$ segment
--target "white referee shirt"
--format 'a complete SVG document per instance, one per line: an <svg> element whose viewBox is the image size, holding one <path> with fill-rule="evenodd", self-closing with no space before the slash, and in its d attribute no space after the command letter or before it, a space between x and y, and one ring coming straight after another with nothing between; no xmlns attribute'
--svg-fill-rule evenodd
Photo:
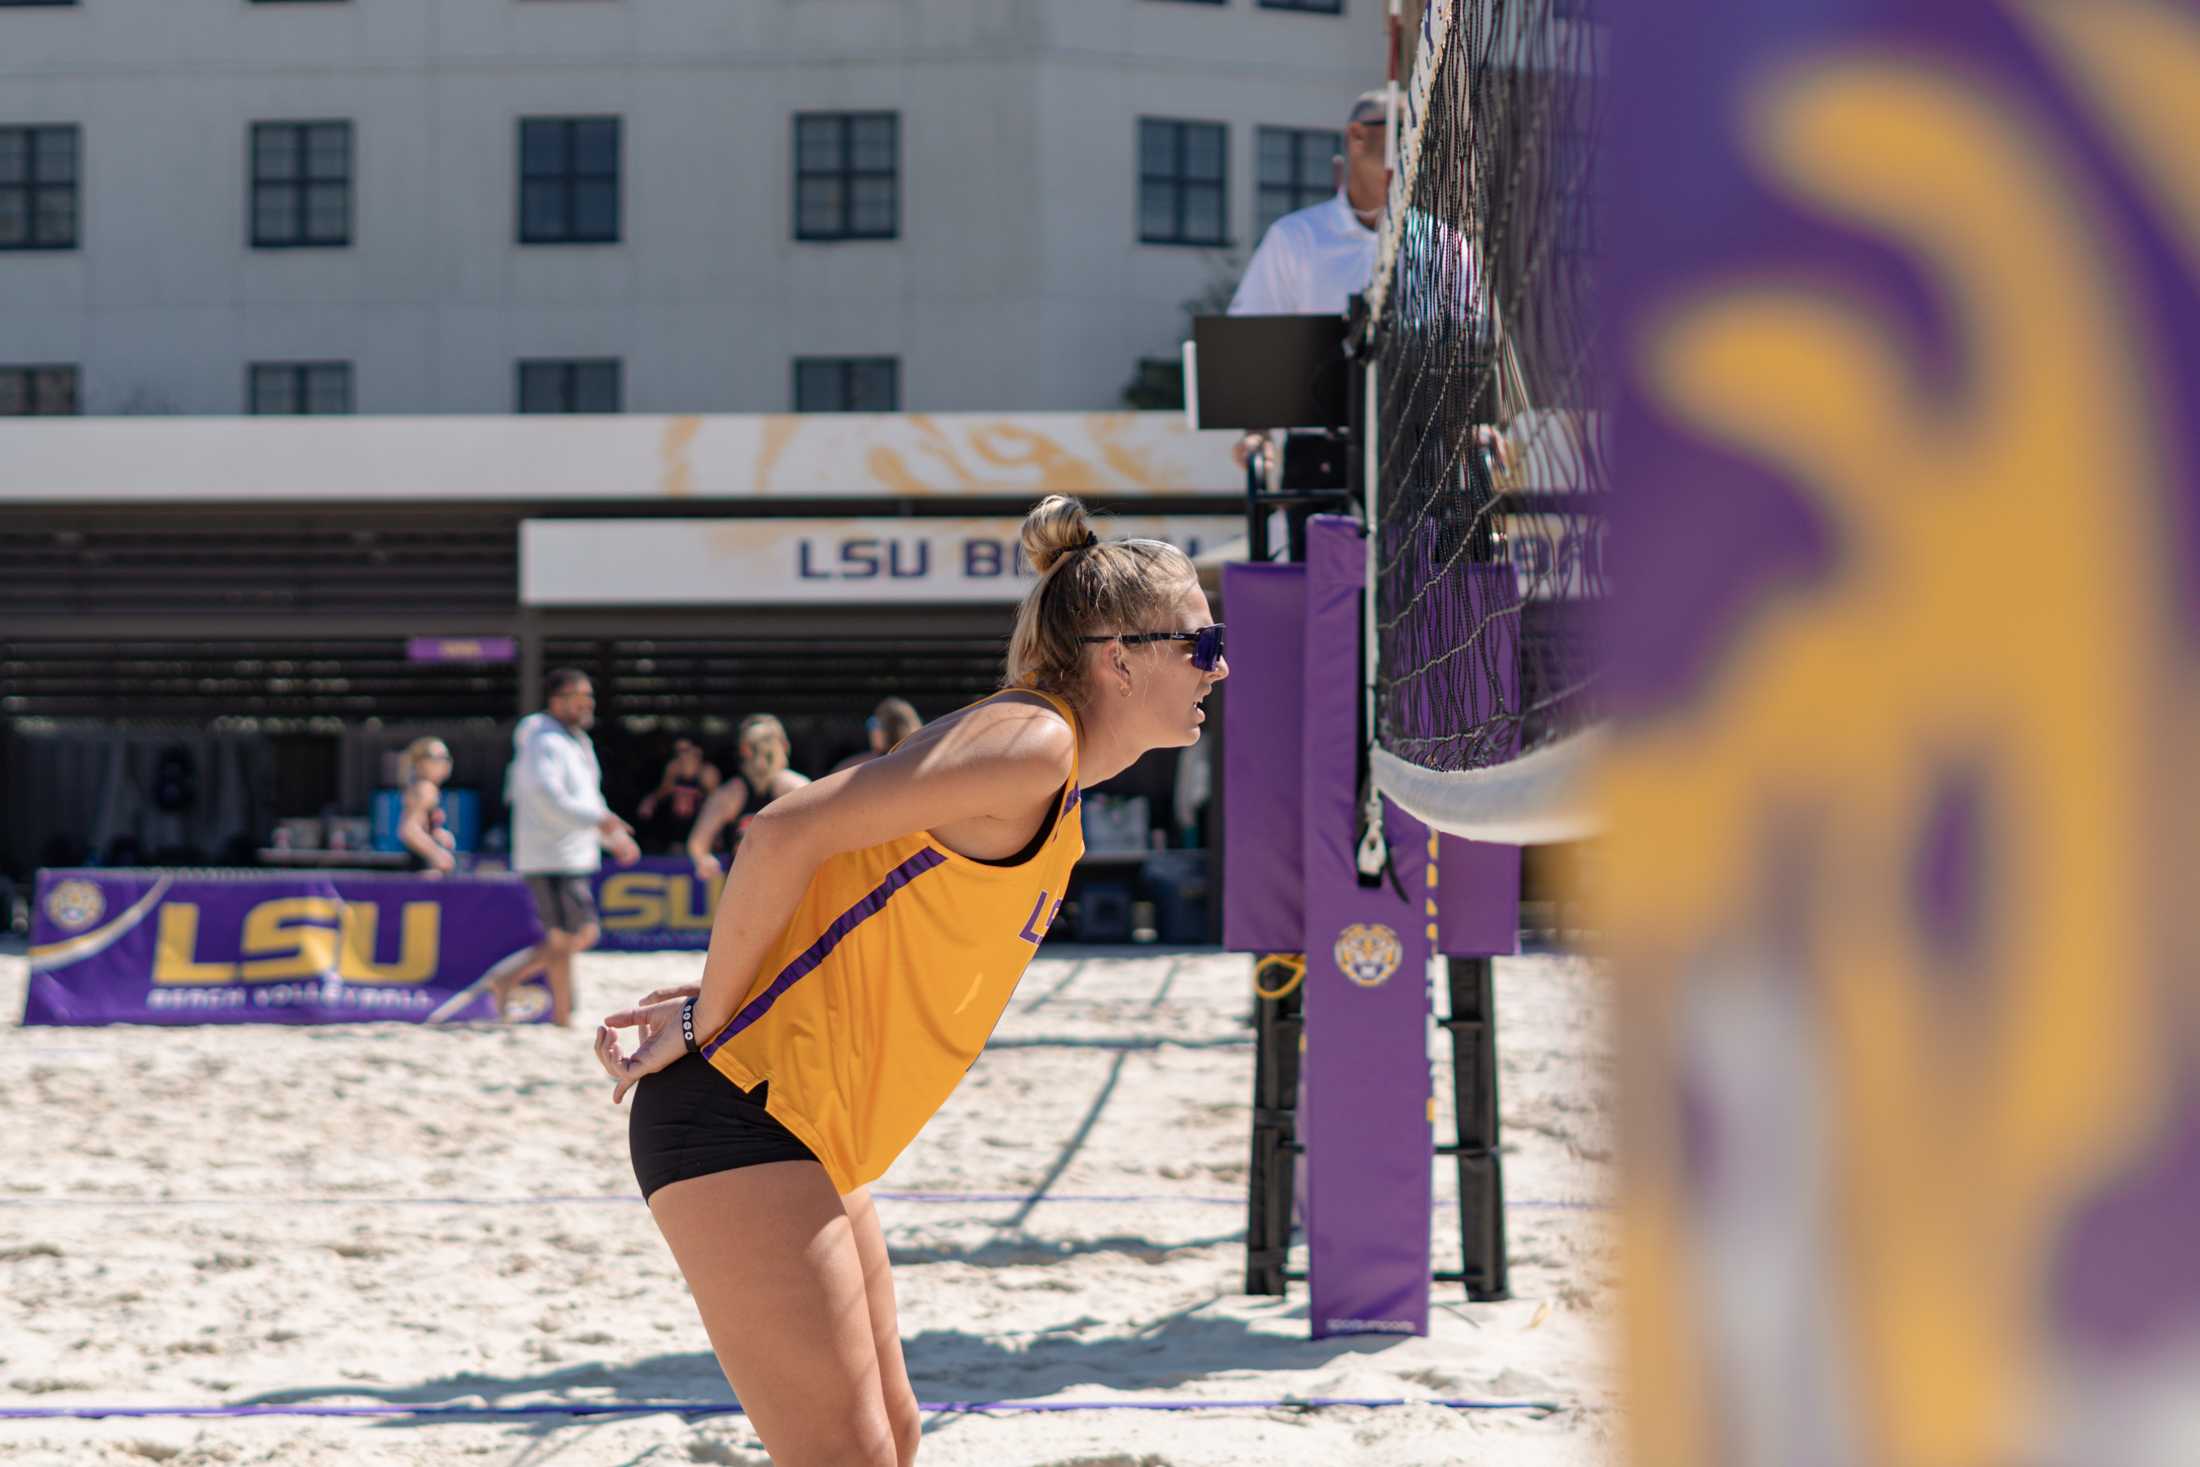
<svg viewBox="0 0 2200 1467"><path fill-rule="evenodd" d="M1344 315L1351 295L1364 292L1372 281L1380 237L1378 230L1361 225L1342 189L1326 202L1279 217L1262 239L1230 304L1230 315Z"/></svg>

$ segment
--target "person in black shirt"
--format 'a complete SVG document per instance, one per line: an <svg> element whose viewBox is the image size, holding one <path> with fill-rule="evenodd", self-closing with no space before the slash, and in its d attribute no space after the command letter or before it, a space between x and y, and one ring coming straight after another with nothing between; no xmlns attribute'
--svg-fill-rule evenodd
<svg viewBox="0 0 2200 1467"><path fill-rule="evenodd" d="M722 833L728 835L723 847L729 854L749 820L774 800L811 782L808 777L789 768L790 744L783 724L771 714L757 714L744 719L739 730L740 778L725 782L704 804L687 838L686 849L699 880L715 880L725 869L718 849Z"/></svg>
<svg viewBox="0 0 2200 1467"><path fill-rule="evenodd" d="M663 851L684 851L685 841L707 799L721 787L723 777L717 767L705 758L701 746L692 739L684 737L677 739L658 786L640 802L636 810L639 821L656 833L652 845Z"/></svg>

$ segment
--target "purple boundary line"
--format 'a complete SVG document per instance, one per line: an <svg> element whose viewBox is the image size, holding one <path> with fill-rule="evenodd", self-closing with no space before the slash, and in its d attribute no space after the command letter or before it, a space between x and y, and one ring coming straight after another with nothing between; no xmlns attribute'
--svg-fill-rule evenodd
<svg viewBox="0 0 2200 1467"><path fill-rule="evenodd" d="M513 1197L270 1197L241 1194L233 1197L159 1198L114 1198L94 1196L37 1197L33 1196L0 1197L0 1208L120 1208L205 1207L233 1205L272 1206L406 1206L441 1207L589 1204L638 1204L643 1199L633 1194L551 1194ZM1238 1207L1246 1205L1246 1198L1191 1194L1033 1194L1006 1192L873 1192L874 1201L930 1205L1020 1205L1025 1203L1107 1205L1165 1204ZM1507 1202L1507 1210L1611 1211L1613 1204L1588 1200L1524 1199ZM1456 1209L1456 1199L1439 1198L1435 1205L1440 1209Z"/></svg>
<svg viewBox="0 0 2200 1467"><path fill-rule="evenodd" d="M493 1406L452 1403L357 1405L269 1405L136 1407L104 1406L0 1408L0 1420L92 1420L112 1418L367 1417L415 1417L506 1418L551 1415L583 1417L667 1413L687 1415L744 1415L737 1402L670 1401ZM1068 1401L958 1401L918 1403L923 1412L1026 1414L1122 1410L1176 1412L1235 1410L1363 1408L1382 1409L1426 1405L1456 1410L1557 1412L1567 1408L1558 1402L1489 1400L1466 1398L1307 1397L1303 1398Z"/></svg>

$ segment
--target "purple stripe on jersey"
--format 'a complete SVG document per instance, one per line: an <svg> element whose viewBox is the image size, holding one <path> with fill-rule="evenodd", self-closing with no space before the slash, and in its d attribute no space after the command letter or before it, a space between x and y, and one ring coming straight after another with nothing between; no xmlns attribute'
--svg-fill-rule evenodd
<svg viewBox="0 0 2200 1467"><path fill-rule="evenodd" d="M702 1047L701 1053L708 1058L732 1038L764 1016L783 993L820 965L851 931L884 907L893 894L920 874L945 863L945 855L927 846L890 872L879 885L835 919L822 935L779 973L766 990L746 1005L720 1034Z"/></svg>
<svg viewBox="0 0 2200 1467"><path fill-rule="evenodd" d="M1081 801L1081 788L1073 785L1064 804L1064 814L1078 807Z"/></svg>

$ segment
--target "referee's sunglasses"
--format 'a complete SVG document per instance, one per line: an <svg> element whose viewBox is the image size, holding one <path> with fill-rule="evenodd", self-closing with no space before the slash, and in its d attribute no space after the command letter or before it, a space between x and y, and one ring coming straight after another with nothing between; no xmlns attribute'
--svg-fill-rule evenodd
<svg viewBox="0 0 2200 1467"><path fill-rule="evenodd" d="M1165 631L1087 636L1078 639L1083 643L1101 643L1117 640L1128 646L1165 641L1185 641L1193 644L1190 656L1194 667L1203 672L1212 671L1225 654L1225 624L1212 624L1194 631Z"/></svg>

